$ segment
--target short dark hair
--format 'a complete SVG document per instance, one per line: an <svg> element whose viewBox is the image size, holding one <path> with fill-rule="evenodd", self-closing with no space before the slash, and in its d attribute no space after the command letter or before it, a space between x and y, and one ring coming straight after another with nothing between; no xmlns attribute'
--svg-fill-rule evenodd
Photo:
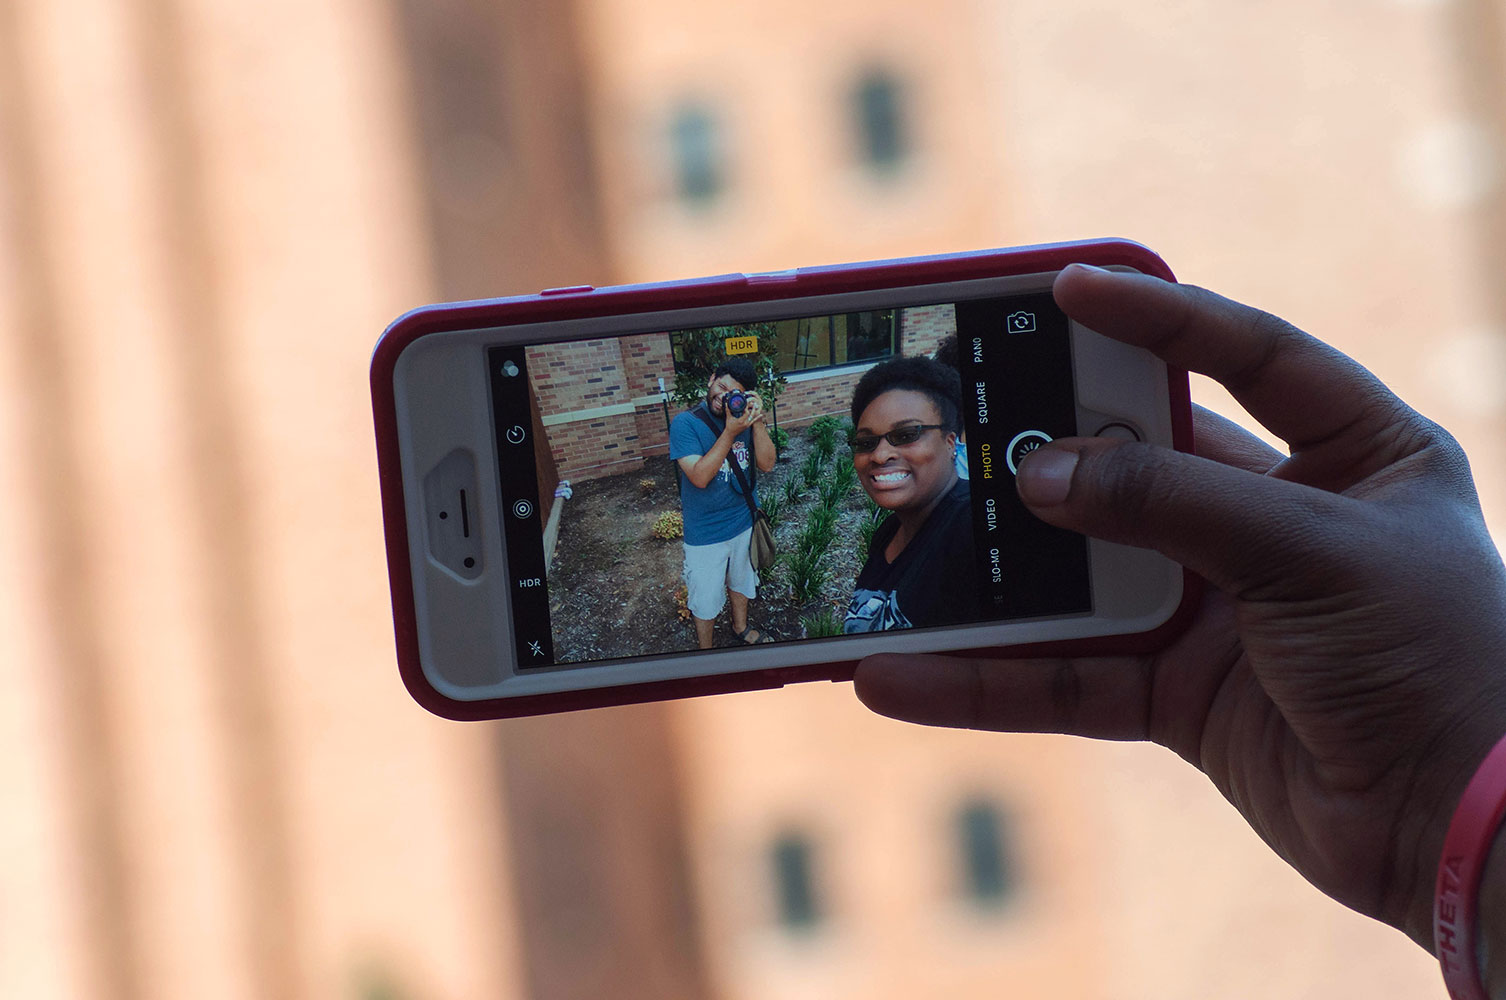
<svg viewBox="0 0 1506 1000"><path fill-rule="evenodd" d="M723 360L714 371L711 380L719 379L724 375L730 375L746 390L756 389L757 376L753 364L745 358L734 357Z"/></svg>
<svg viewBox="0 0 1506 1000"><path fill-rule="evenodd" d="M960 433L961 387L958 372L939 362L927 357L901 357L882 362L864 374L854 390L851 406L851 417L854 425L859 423L862 413L879 395L892 390L908 390L922 393L935 405L945 432Z"/></svg>
<svg viewBox="0 0 1506 1000"><path fill-rule="evenodd" d="M940 341L933 355L934 360L943 364L952 369L960 372L958 353L958 339L956 333L951 333Z"/></svg>

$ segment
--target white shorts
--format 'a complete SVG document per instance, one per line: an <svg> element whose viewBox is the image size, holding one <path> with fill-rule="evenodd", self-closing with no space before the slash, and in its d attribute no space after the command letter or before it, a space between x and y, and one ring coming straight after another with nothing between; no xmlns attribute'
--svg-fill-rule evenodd
<svg viewBox="0 0 1506 1000"><path fill-rule="evenodd" d="M705 545L684 544L684 580L687 590L687 605L693 616L706 621L714 620L720 613L726 601L726 591L730 589L751 599L755 598L759 579L751 564L749 552L752 526L727 541Z"/></svg>

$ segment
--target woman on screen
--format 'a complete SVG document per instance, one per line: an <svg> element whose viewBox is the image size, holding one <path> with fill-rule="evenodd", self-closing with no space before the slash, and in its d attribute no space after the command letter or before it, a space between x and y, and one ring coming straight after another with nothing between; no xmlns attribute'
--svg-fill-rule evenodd
<svg viewBox="0 0 1506 1000"><path fill-rule="evenodd" d="M941 340L933 356L936 361L961 374L958 355L958 339L956 333L951 333ZM960 479L966 480L970 479L968 456L966 445L966 428L961 427L955 446L955 468Z"/></svg>
<svg viewBox="0 0 1506 1000"><path fill-rule="evenodd" d="M891 514L874 533L867 560L859 573L843 630L849 633L949 624L977 619L969 484L955 472L955 447L960 431L960 385L956 371L929 358L898 358L877 365L863 376L855 389L851 407L855 430L852 446L854 466L864 490L877 505Z"/></svg>

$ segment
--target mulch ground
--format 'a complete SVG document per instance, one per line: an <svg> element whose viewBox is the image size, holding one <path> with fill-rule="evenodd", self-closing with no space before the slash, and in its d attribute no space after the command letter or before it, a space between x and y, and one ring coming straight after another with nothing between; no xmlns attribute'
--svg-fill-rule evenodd
<svg viewBox="0 0 1506 1000"><path fill-rule="evenodd" d="M682 539L661 540L650 533L659 514L680 511L674 466L667 457L650 459L642 470L574 484L574 493L562 509L561 526L548 581L556 660L564 662L629 656L696 648L694 627L682 603ZM805 638L810 619L828 609L839 623L853 592L853 584L860 566L860 529L869 514L865 494L855 485L840 503L836 534L823 559L828 578L816 598L798 603L790 585L787 558L793 553L805 516L820 502L812 489L791 509L781 511L775 532L780 561L762 576L758 598L750 604L750 623L778 640ZM779 495L788 478L801 479L801 467L814 447L803 430L795 430L774 471L758 477L759 498ZM717 645L733 645L729 606L724 608L715 628ZM825 472L852 460L848 449L840 440Z"/></svg>

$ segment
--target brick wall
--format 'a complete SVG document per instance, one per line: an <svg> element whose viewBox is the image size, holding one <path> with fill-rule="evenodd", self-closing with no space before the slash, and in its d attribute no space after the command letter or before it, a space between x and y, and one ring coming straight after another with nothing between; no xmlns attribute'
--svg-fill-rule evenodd
<svg viewBox="0 0 1506 1000"><path fill-rule="evenodd" d="M835 415L843 419L847 418L853 389L867 366L838 372L806 381L789 384L778 401L777 410L779 426L788 429L804 425L823 415Z"/></svg>
<svg viewBox="0 0 1506 1000"><path fill-rule="evenodd" d="M627 382L637 402L652 396L652 402L638 402L634 415L638 436L639 454L644 457L666 456L669 451L664 409L659 392L659 379L663 379L666 388L672 388L674 381L672 349L667 334L646 334L623 339L623 355L627 373ZM671 403L671 417L677 408Z"/></svg>
<svg viewBox="0 0 1506 1000"><path fill-rule="evenodd" d="M674 375L672 353L667 334L658 333L529 348L525 357L550 446L561 479L581 481L640 469L645 458L668 455L668 437L663 406L659 400L659 378L672 387ZM866 366L789 384L777 404L778 425L793 430L825 415L848 416L852 391ZM955 330L955 314L951 304L904 309L900 317L900 353L907 356L932 354L941 338ZM600 407L634 407L617 413L591 413ZM680 411L672 402L670 418Z"/></svg>
<svg viewBox="0 0 1506 1000"><path fill-rule="evenodd" d="M666 388L672 388L674 380L673 356L668 334L641 334L624 338L620 342L626 377L626 385L634 397L657 395L659 391L658 380L663 378Z"/></svg>
<svg viewBox="0 0 1506 1000"><path fill-rule="evenodd" d="M666 426L665 408L660 402L637 407L634 415L639 441L639 452L646 457L668 454L668 434ZM672 401L669 406L669 415L671 419L679 409Z"/></svg>
<svg viewBox="0 0 1506 1000"><path fill-rule="evenodd" d="M547 427L549 442L562 479L581 481L641 468L642 463L637 422L633 413L623 413L593 419L572 421Z"/></svg>
<svg viewBox="0 0 1506 1000"><path fill-rule="evenodd" d="M937 305L907 308L901 311L900 322L900 351L904 356L932 355L942 339L956 330L955 311L953 304Z"/></svg>
<svg viewBox="0 0 1506 1000"><path fill-rule="evenodd" d="M626 401L631 396L625 394L627 377L622 356L623 344L614 338L571 343L547 345L529 348L526 353L529 375L546 422L553 415L584 408L610 405Z"/></svg>
<svg viewBox="0 0 1506 1000"><path fill-rule="evenodd" d="M582 411L630 404L633 397L623 356L624 348L635 346L613 338L533 347L526 352L529 377L539 403L542 420L561 479L591 478L641 466L636 422L631 412L607 413L561 422L557 418Z"/></svg>
<svg viewBox="0 0 1506 1000"><path fill-rule="evenodd" d="M823 415L835 415L844 419L849 417L852 391L866 368L859 368L789 385L778 404L779 424L791 428L802 426ZM899 352L902 356L932 355L943 337L955 332L955 310L951 304L906 308L900 313Z"/></svg>

